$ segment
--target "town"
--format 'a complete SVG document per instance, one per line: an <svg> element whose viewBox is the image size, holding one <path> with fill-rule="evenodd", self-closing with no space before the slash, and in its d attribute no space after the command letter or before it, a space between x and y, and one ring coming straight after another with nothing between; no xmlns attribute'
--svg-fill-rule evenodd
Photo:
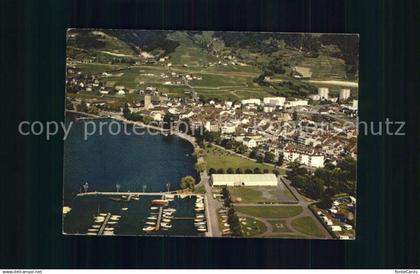
<svg viewBox="0 0 420 274"><path fill-rule="evenodd" d="M246 61L232 54L216 56L218 61L202 63L180 63L165 55L157 57L149 56L144 52L142 61L123 60L124 54L108 53L118 60L118 67L114 67L115 63L99 66L97 58L78 60L67 57L66 98L66 110L78 113L110 118L159 130L165 135L176 135L189 141L194 145L195 167L199 175L196 183L193 175L183 178L180 188L187 192L204 194L209 212L208 228L212 230L212 236L242 236L355 239L357 135L356 119L358 114L357 82L311 80L314 69L302 66L291 66L288 76L280 78L274 73L263 73L244 88L231 83L224 84L221 91L216 87L209 88L209 82L221 81L231 69L235 75L241 75L237 68L247 70ZM279 96L271 92L270 88L279 84L293 92ZM261 92L249 90L249 85L261 87ZM227 72L218 74L219 69ZM128 63L121 69L121 63Z"/></svg>

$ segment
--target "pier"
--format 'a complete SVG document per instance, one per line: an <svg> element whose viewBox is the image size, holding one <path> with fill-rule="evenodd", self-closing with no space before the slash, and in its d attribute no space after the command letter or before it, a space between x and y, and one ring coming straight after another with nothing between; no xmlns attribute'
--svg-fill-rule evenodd
<svg viewBox="0 0 420 274"><path fill-rule="evenodd" d="M200 194L179 194L175 192L100 192L94 191L92 192L87 192L79 193L75 196L81 197L88 196L127 196L128 199L131 196L154 196L171 195L175 195L175 197L180 197L180 198L196 196Z"/></svg>
<svg viewBox="0 0 420 274"><path fill-rule="evenodd" d="M102 235L109 220L111 216L111 213L107 213L107 216L106 216L104 221L101 226L97 234L98 235Z"/></svg>
<svg viewBox="0 0 420 274"><path fill-rule="evenodd" d="M159 210L158 216L156 224L156 226L155 230L158 231L160 228L160 224L162 216L163 208L164 207L160 207Z"/></svg>

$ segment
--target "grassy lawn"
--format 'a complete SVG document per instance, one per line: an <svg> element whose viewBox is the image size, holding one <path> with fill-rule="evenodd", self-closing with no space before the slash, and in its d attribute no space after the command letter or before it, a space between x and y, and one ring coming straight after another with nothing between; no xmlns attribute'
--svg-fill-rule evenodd
<svg viewBox="0 0 420 274"><path fill-rule="evenodd" d="M311 217L305 216L307 217L296 218L298 219L293 220L291 224L292 224L293 228L303 233L312 236L321 237L325 236L324 235L317 226L314 221Z"/></svg>
<svg viewBox="0 0 420 274"><path fill-rule="evenodd" d="M290 197L284 192L288 192L288 189L282 190L275 186L244 186L240 187L229 187L229 191L231 195L233 203L253 203L276 202L284 202L295 201L294 197Z"/></svg>
<svg viewBox="0 0 420 274"><path fill-rule="evenodd" d="M208 169L212 168L216 169L223 168L225 172L229 168L233 168L235 171L237 168L241 168L243 172L247 169L251 169L252 170L257 167L262 171L267 168L272 173L273 167L261 163L257 163L251 160L243 158L239 156L230 153L221 149L214 147L206 148L206 155L204 156L207 163L207 167Z"/></svg>
<svg viewBox="0 0 420 274"><path fill-rule="evenodd" d="M281 220L277 221L270 221L268 222L272 225L273 231L273 232L278 233L287 233L292 231L287 227L286 222L287 221Z"/></svg>
<svg viewBox="0 0 420 274"><path fill-rule="evenodd" d="M295 216L299 215L302 211L302 207L298 206L235 206L235 209L239 212L252 216L264 218L286 218Z"/></svg>
<svg viewBox="0 0 420 274"><path fill-rule="evenodd" d="M262 234L267 231L267 228L265 224L260 221L253 218L240 217L240 222L242 235L245 237L250 237Z"/></svg>

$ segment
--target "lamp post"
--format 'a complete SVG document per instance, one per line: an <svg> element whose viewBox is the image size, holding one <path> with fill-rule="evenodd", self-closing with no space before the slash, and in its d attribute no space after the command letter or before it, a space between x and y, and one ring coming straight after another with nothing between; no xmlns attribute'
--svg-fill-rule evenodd
<svg viewBox="0 0 420 274"><path fill-rule="evenodd" d="M116 184L116 189L118 193L120 190L120 186L121 188L120 184Z"/></svg>
<svg viewBox="0 0 420 274"><path fill-rule="evenodd" d="M170 190L170 184L169 182L166 184L167 190L168 193Z"/></svg>
<svg viewBox="0 0 420 274"><path fill-rule="evenodd" d="M83 186L85 194L87 192L89 187L88 182L85 182L85 183Z"/></svg>
<svg viewBox="0 0 420 274"><path fill-rule="evenodd" d="M143 193L144 193L147 187L147 185L143 185Z"/></svg>

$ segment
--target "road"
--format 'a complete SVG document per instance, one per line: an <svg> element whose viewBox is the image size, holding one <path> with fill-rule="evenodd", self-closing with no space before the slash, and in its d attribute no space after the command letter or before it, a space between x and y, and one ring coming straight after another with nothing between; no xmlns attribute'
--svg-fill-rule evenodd
<svg viewBox="0 0 420 274"><path fill-rule="evenodd" d="M309 205L313 204L315 201L309 199L299 193L295 188L291 186L291 181L287 179L283 176L279 176L285 185L286 184L291 192L293 193L298 200L298 204L303 207L303 212L298 216L309 216L313 218L314 222L317 226L323 233L323 234L327 236L326 238L331 239L333 238L323 225L319 222L317 218L309 208Z"/></svg>
<svg viewBox="0 0 420 274"><path fill-rule="evenodd" d="M205 173L207 172L203 172L200 174L201 178L201 182L204 186L206 191L206 195L205 193L207 204L208 220L209 232L211 232L210 236L217 237L221 237L221 232L219 227L217 209L223 206L223 204L217 200L213 198L212 191L212 189L209 183L209 176Z"/></svg>

